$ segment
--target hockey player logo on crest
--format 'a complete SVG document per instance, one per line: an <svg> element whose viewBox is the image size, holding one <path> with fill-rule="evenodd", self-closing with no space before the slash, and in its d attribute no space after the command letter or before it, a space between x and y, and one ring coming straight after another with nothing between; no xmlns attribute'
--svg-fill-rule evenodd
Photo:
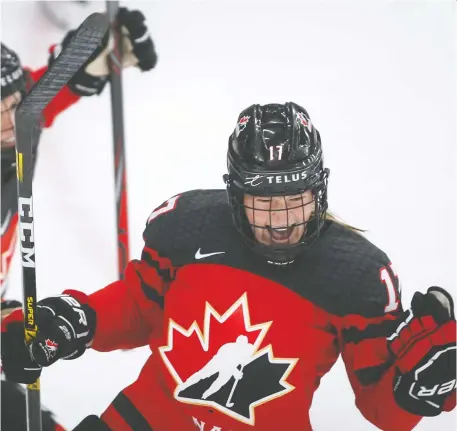
<svg viewBox="0 0 457 431"><path fill-rule="evenodd" d="M203 331L194 320L188 330L170 319L168 329L168 345L160 347L159 351L166 366L176 383L174 397L179 401L190 404L210 406L235 419L251 425L255 425L255 408L287 394L295 388L286 381L298 360L294 358L278 358L274 356L274 348L271 344L266 346L262 345L263 340L273 322L266 322L252 325L250 321L248 302L246 292L227 310L220 314L207 301L205 309Z"/></svg>

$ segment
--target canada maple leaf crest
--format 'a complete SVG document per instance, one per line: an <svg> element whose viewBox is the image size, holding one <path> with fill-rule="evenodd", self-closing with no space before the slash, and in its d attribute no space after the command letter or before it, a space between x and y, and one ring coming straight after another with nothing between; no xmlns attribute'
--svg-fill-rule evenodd
<svg viewBox="0 0 457 431"><path fill-rule="evenodd" d="M44 344L41 344L41 347L44 352L48 361L55 357L56 353L59 346L58 343L48 338L47 337Z"/></svg>
<svg viewBox="0 0 457 431"><path fill-rule="evenodd" d="M249 121L250 117L251 116L244 116L240 118L236 126L236 136L238 137L241 132L245 129Z"/></svg>
<svg viewBox="0 0 457 431"><path fill-rule="evenodd" d="M167 345L158 348L162 359L176 383L174 397L179 401L190 404L209 406L240 421L251 425L255 425L255 407L285 395L296 388L286 381L298 360L298 358L276 358L272 344L264 345L263 341L273 321L251 324L247 296L245 292L229 309L223 310L222 314L206 302L202 329L195 320L187 330L173 320L169 320Z"/></svg>
<svg viewBox="0 0 457 431"><path fill-rule="evenodd" d="M298 112L296 113L297 119L297 121L301 123L304 127L308 129L309 132L312 132L312 123L310 119L306 117L304 113L302 112Z"/></svg>

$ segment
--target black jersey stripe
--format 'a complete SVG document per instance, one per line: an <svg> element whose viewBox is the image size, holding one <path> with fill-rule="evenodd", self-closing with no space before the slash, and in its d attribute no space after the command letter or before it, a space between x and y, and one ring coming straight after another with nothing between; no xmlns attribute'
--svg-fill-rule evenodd
<svg viewBox="0 0 457 431"><path fill-rule="evenodd" d="M342 334L342 339L345 344L350 343L356 344L367 339L381 337L386 338L391 335L399 324L399 322L394 320L386 320L380 323L368 325L365 329L362 330L356 327L351 327L343 329Z"/></svg>
<svg viewBox="0 0 457 431"><path fill-rule="evenodd" d="M113 407L131 428L135 431L153 431L153 430L147 421L126 395L121 392L113 401L112 404Z"/></svg>
<svg viewBox="0 0 457 431"><path fill-rule="evenodd" d="M164 307L164 297L161 295L159 293L156 289L145 282L142 276L139 271L136 271L141 283L141 287L143 292L147 299L148 299L158 304L161 309L165 308Z"/></svg>
<svg viewBox="0 0 457 431"><path fill-rule="evenodd" d="M169 268L164 268L166 269L161 268L159 263L158 261L153 259L153 258L150 254L143 250L142 254L141 259L147 263L149 265L154 268L161 278L167 283L171 282L172 280L171 273Z"/></svg>
<svg viewBox="0 0 457 431"><path fill-rule="evenodd" d="M355 374L360 383L364 386L367 386L376 383L381 380L382 377L392 364L392 361L387 361L382 364L370 367L360 369L355 371Z"/></svg>

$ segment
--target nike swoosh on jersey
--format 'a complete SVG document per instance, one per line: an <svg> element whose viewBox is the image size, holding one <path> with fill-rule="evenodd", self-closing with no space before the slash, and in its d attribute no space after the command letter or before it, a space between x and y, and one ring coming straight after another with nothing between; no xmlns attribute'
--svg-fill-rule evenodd
<svg viewBox="0 0 457 431"><path fill-rule="evenodd" d="M195 259L199 260L200 259L206 258L211 256L220 254L224 254L226 252L222 252L204 253L206 254L201 253L201 248L199 248L196 253L195 255Z"/></svg>

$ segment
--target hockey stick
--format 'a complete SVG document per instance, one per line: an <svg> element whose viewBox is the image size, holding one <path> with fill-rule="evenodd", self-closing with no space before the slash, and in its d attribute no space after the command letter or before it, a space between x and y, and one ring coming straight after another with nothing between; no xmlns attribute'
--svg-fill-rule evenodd
<svg viewBox="0 0 457 431"><path fill-rule="evenodd" d="M84 64L94 52L101 43L108 28L107 18L98 12L89 16L80 26L71 40L52 64L46 73L33 87L19 105L15 113L16 160L20 244L22 272L23 304L25 340L28 346L35 339L38 328L35 319L37 298L33 202L33 152L37 145L41 131L41 123L43 111L50 102ZM40 396L40 383L39 379L34 383L28 385L26 393L27 427L28 431L42 431Z"/></svg>
<svg viewBox="0 0 457 431"><path fill-rule="evenodd" d="M235 379L235 381L233 385L230 393L226 403L226 407L230 407L229 408L233 407L234 403L235 402L231 402L232 397L234 393L234 391L236 387L239 380L240 379ZM242 372L244 367L242 364L240 371L241 372Z"/></svg>
<svg viewBox="0 0 457 431"><path fill-rule="evenodd" d="M112 125L114 156L114 167L116 210L117 236L118 262L118 275L119 279L123 279L125 269L129 260L128 207L126 176L126 163L124 137L123 93L122 78L122 37L121 30L118 25L116 19L119 8L119 1L107 1L106 4L112 34L114 42L114 46L113 50L110 54L110 80Z"/></svg>

